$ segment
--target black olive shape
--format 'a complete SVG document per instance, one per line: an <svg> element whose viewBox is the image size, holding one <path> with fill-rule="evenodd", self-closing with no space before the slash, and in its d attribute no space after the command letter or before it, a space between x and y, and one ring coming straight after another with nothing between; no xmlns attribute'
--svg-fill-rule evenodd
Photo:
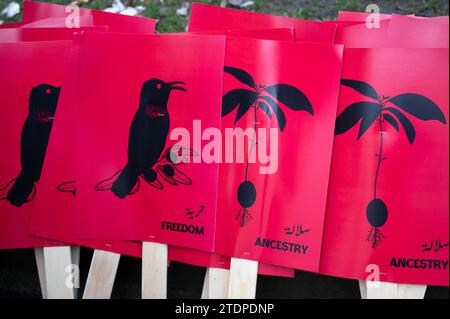
<svg viewBox="0 0 450 319"><path fill-rule="evenodd" d="M239 204L244 208L248 208L252 206L255 202L256 198L256 189L253 183L249 181L245 181L240 184L237 194Z"/></svg>
<svg viewBox="0 0 450 319"><path fill-rule="evenodd" d="M157 178L157 174L155 170L154 169L150 169L149 171L144 174L145 179L150 182L152 182L156 180Z"/></svg>
<svg viewBox="0 0 450 319"><path fill-rule="evenodd" d="M379 227L383 226L386 222L388 217L388 211L386 206L384 202L380 199L373 199L368 205L366 212L367 218L369 223L374 227Z"/></svg>
<svg viewBox="0 0 450 319"><path fill-rule="evenodd" d="M163 166L163 170L165 174L169 177L173 177L175 173L175 171L173 167L171 165L167 164Z"/></svg>

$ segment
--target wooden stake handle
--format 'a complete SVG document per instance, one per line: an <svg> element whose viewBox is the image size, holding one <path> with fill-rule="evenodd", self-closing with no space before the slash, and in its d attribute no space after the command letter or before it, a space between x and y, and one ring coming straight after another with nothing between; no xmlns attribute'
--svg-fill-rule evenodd
<svg viewBox="0 0 450 319"><path fill-rule="evenodd" d="M231 299L254 299L256 295L256 291L258 268L258 262L244 259L231 258L230 271L229 288L228 297Z"/></svg>
<svg viewBox="0 0 450 319"><path fill-rule="evenodd" d="M216 268L207 268L205 276L204 284L202 294L202 299L226 299L228 296L229 281L230 271L226 269Z"/></svg>
<svg viewBox="0 0 450 319"><path fill-rule="evenodd" d="M425 295L427 286L425 285L420 285L398 284L383 282L359 281L360 290L362 299L423 299Z"/></svg>
<svg viewBox="0 0 450 319"><path fill-rule="evenodd" d="M167 279L168 257L168 246L165 244L147 242L143 242L142 253L142 299L167 299Z"/></svg>
<svg viewBox="0 0 450 319"><path fill-rule="evenodd" d="M76 283L73 279L77 280L78 273L72 273L74 263L72 259L72 252L70 246L63 246L59 247L47 247L43 248L44 269L46 288L42 290L44 291L47 299L75 299L76 295L75 289Z"/></svg>
<svg viewBox="0 0 450 319"><path fill-rule="evenodd" d="M121 255L115 253L99 250L95 250L93 256L84 292L83 299L110 299Z"/></svg>

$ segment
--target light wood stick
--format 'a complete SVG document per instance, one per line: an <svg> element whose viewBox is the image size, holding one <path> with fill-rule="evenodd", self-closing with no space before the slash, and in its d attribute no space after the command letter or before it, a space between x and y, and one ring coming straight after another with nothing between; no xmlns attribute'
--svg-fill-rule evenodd
<svg viewBox="0 0 450 319"><path fill-rule="evenodd" d="M373 282L359 281L360 290L362 299L423 299L425 295L427 285L419 285L399 284L383 282Z"/></svg>
<svg viewBox="0 0 450 319"><path fill-rule="evenodd" d="M256 295L256 291L258 268L258 262L244 259L235 258L231 258L229 281L229 288L228 297L231 299L254 299Z"/></svg>
<svg viewBox="0 0 450 319"><path fill-rule="evenodd" d="M44 255L42 246L38 248L34 248L36 262L38 273L42 297L43 299L47 299L46 285L45 272Z"/></svg>
<svg viewBox="0 0 450 319"><path fill-rule="evenodd" d="M83 299L109 299L111 295L121 255L96 249L94 252L84 292Z"/></svg>
<svg viewBox="0 0 450 319"><path fill-rule="evenodd" d="M228 296L229 281L229 277L230 271L226 269L216 268L212 267L207 269L204 282L202 294L202 299L226 299Z"/></svg>
<svg viewBox="0 0 450 319"><path fill-rule="evenodd" d="M43 248L45 277L46 283L46 294L48 299L75 299L75 290L73 286L73 274L66 271L71 268L73 264L72 260L71 247L69 246L62 246L60 247L47 247Z"/></svg>
<svg viewBox="0 0 450 319"><path fill-rule="evenodd" d="M147 242L143 242L142 251L142 299L167 299L167 279L168 257L168 246L165 244Z"/></svg>

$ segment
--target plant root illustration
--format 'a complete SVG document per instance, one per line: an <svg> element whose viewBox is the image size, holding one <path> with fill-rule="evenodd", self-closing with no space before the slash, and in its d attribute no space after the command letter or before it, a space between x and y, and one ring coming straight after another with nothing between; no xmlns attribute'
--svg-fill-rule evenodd
<svg viewBox="0 0 450 319"><path fill-rule="evenodd" d="M387 222L388 216L388 209L386 204L382 199L377 196L377 187L382 163L387 159L383 154L384 138L385 130L384 123L387 123L399 132L399 122L403 128L410 144L413 144L416 136L416 131L413 124L404 113L405 112L422 121L428 121L435 120L447 125L446 120L444 115L437 105L430 99L422 95L411 93L402 94L392 97L379 95L373 87L367 83L355 80L342 79L341 84L355 90L366 97L370 98L375 102L356 102L347 107L337 118L336 122L335 135L339 135L344 133L353 127L360 121L360 125L357 140L375 123L378 123L379 135L379 149L375 156L377 159L373 190L373 199L369 203L366 210L366 217L371 227L368 233L367 240L372 248L377 248L385 238L380 228Z"/></svg>
<svg viewBox="0 0 450 319"><path fill-rule="evenodd" d="M255 185L248 179L249 165L249 160L252 156L257 143L256 136L258 121L258 111L263 112L270 120L275 114L280 131L283 132L286 126L286 116L280 105L283 105L292 110L297 111L305 111L314 116L312 105L305 94L295 87L287 84L276 84L268 86L257 84L250 74L241 69L225 66L224 71L232 76L247 87L244 89L238 89L232 90L225 94L222 99L222 117L225 117L237 108L236 116L234 121L234 125L246 114L251 110L253 118L253 134L250 148L246 164L244 181L239 186L237 193L237 197L240 208L236 216L236 220L242 228L249 223L253 217L249 209L256 203L257 193Z"/></svg>
<svg viewBox="0 0 450 319"><path fill-rule="evenodd" d="M4 186L0 188L0 200L6 200L16 207L20 207L24 204L33 200L36 195L36 184L40 178L46 150L50 134L61 88L52 86L47 84L41 84L31 89L29 100L29 112L22 129L21 139L20 156L21 171L17 177L12 179Z"/></svg>
<svg viewBox="0 0 450 319"><path fill-rule="evenodd" d="M141 90L139 107L134 117L129 131L128 154L128 161L124 168L115 172L112 176L96 184L94 189L98 191L111 190L117 197L122 199L129 195L135 194L140 189L140 179L155 188L162 190L164 186L163 182L173 185L192 185L192 180L177 167L184 162L190 162L190 158L198 155L191 149L175 145L164 150L170 126L170 119L167 105L171 93L177 90L187 92L185 88L178 85L185 85L179 81L167 83L158 79L151 79L144 83Z"/></svg>

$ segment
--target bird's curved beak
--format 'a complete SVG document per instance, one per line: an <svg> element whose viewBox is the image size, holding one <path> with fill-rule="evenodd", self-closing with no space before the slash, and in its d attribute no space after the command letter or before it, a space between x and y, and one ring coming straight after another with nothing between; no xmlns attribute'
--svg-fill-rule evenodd
<svg viewBox="0 0 450 319"><path fill-rule="evenodd" d="M183 87L177 86L178 85L185 85L185 83L181 81L176 81L174 82L169 82L168 85L171 91L172 90L178 90L186 92L188 91Z"/></svg>

